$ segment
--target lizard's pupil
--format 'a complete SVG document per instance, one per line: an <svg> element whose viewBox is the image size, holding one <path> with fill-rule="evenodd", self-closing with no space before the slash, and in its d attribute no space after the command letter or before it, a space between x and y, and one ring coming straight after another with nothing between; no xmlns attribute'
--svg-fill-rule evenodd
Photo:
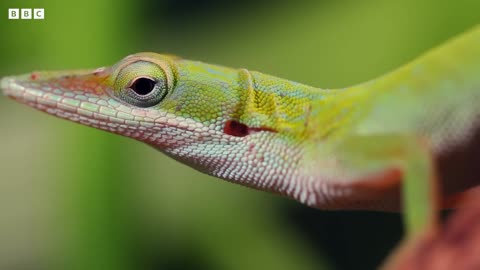
<svg viewBox="0 0 480 270"><path fill-rule="evenodd" d="M137 78L132 84L130 88L136 93L139 95L146 95L150 93L154 89L155 85L155 81L151 80L153 79L145 78Z"/></svg>

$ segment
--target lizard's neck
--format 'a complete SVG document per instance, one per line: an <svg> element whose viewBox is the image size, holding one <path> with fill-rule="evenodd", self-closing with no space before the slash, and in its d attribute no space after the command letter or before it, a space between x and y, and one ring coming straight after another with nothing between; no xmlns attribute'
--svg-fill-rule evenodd
<svg viewBox="0 0 480 270"><path fill-rule="evenodd" d="M265 127L280 133L293 135L296 137L303 135L308 127L311 116L321 109L327 100L338 94L342 90L321 89L268 75L257 72L252 72L245 70L241 70L239 74L241 87L240 92L240 100L243 101L239 104L238 111L239 121L251 127Z"/></svg>

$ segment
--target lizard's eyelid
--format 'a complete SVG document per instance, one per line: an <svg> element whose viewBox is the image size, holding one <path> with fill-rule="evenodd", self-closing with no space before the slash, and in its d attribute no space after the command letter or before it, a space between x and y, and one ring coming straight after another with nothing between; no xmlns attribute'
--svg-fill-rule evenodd
<svg viewBox="0 0 480 270"><path fill-rule="evenodd" d="M136 89L131 87L123 89L118 92L118 97L129 104L135 106L144 108L147 107L151 107L156 105L160 103L164 99L168 92L165 82L159 81L148 87L153 87L146 89L139 90L141 89Z"/></svg>
<svg viewBox="0 0 480 270"><path fill-rule="evenodd" d="M159 104L165 97L170 90L165 70L154 63L145 61L138 61L123 67L118 73L114 85L114 95L116 96L128 104L139 107L150 107Z"/></svg>

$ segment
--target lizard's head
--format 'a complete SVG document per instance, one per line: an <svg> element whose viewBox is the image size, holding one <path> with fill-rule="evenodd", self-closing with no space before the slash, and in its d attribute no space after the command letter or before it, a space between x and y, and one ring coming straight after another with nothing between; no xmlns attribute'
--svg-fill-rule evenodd
<svg viewBox="0 0 480 270"><path fill-rule="evenodd" d="M239 70L180 59L176 57L149 53L139 53L125 58L111 67L82 71L38 72L17 76L4 78L1 83L2 91L10 97L47 113L86 125L123 135L145 142L175 158L199 170L230 180L245 181L254 186L255 182L268 177L272 180L285 178L294 173L298 153L287 133L288 129L271 116L276 108L273 99L256 92L251 73L246 70Z"/></svg>

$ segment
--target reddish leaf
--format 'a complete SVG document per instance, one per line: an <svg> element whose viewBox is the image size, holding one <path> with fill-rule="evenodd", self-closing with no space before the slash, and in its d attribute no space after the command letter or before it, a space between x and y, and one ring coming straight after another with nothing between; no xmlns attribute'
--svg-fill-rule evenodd
<svg viewBox="0 0 480 270"><path fill-rule="evenodd" d="M449 270L453 269L458 270L469 270L480 269L480 193L476 191L465 195L457 211L450 216L445 224L438 228L434 228L415 238L409 240L400 247L387 262L384 269L393 270L401 270L405 269L412 270Z"/></svg>

